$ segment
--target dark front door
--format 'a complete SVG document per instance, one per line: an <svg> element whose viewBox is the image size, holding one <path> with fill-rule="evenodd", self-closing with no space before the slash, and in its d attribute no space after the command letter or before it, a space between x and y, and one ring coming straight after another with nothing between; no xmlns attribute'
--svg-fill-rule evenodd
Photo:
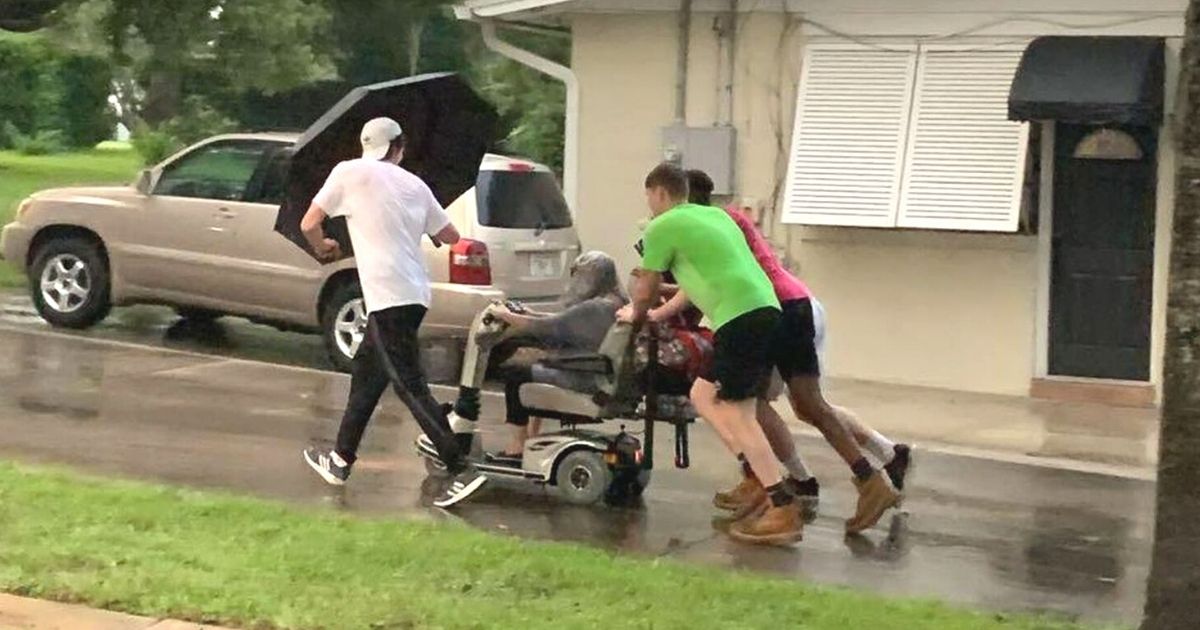
<svg viewBox="0 0 1200 630"><path fill-rule="evenodd" d="M1053 375L1148 381L1149 373L1156 173L1156 131L1146 128L1101 129L1096 127L1059 124L1056 137L1049 351L1049 369Z"/></svg>

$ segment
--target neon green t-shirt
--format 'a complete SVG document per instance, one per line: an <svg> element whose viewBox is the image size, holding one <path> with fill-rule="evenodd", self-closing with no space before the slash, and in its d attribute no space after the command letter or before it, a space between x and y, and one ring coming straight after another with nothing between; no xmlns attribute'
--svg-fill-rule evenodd
<svg viewBox="0 0 1200 630"><path fill-rule="evenodd" d="M725 211L717 208L692 204L681 204L653 219L644 232L642 268L659 272L670 271L689 298L709 319L715 331L734 318L757 309L768 307L780 308L769 279L754 257L741 230Z"/></svg>

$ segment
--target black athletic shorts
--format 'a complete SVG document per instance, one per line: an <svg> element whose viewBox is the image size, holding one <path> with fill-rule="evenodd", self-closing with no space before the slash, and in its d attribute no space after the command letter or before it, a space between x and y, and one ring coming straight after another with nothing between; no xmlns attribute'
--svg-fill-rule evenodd
<svg viewBox="0 0 1200 630"><path fill-rule="evenodd" d="M819 361L816 345L816 335L813 308L810 298L786 301L782 305L782 313L772 346L774 362L780 374L785 381L797 376L816 377L820 375Z"/></svg>
<svg viewBox="0 0 1200 630"><path fill-rule="evenodd" d="M731 320L721 327L714 335L714 355L711 364L700 376L705 380L715 383L718 388L717 399L729 401L739 401L757 398L765 392L774 366L771 348L780 319L780 311L772 307L765 307L745 313Z"/></svg>

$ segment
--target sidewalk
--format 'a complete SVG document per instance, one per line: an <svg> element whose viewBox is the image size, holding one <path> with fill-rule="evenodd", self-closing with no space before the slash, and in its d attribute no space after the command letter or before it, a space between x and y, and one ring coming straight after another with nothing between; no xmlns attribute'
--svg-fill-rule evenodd
<svg viewBox="0 0 1200 630"><path fill-rule="evenodd" d="M204 625L174 620L163 620L118 613L81 606L0 594L0 630L232 630L221 626Z"/></svg>
<svg viewBox="0 0 1200 630"><path fill-rule="evenodd" d="M854 410L865 423L890 436L948 450L992 451L1035 460L1077 462L1083 467L1110 468L1124 476L1152 478L1157 466L1159 429L1159 410L1086 403L1064 402L830 378L826 384L828 400Z"/></svg>

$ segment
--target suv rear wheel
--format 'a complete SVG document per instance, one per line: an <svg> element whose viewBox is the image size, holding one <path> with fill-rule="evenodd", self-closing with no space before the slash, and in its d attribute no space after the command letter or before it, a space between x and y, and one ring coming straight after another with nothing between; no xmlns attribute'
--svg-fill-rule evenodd
<svg viewBox="0 0 1200 630"><path fill-rule="evenodd" d="M37 251L29 272L33 302L40 316L54 327L79 329L91 327L104 319L111 310L109 269L106 258L96 240L78 236L51 237Z"/></svg>
<svg viewBox="0 0 1200 630"><path fill-rule="evenodd" d="M366 335L367 314L360 287L356 281L347 281L342 283L331 292L324 306L322 317L322 332L328 356L337 370L345 372L350 372L353 359Z"/></svg>

